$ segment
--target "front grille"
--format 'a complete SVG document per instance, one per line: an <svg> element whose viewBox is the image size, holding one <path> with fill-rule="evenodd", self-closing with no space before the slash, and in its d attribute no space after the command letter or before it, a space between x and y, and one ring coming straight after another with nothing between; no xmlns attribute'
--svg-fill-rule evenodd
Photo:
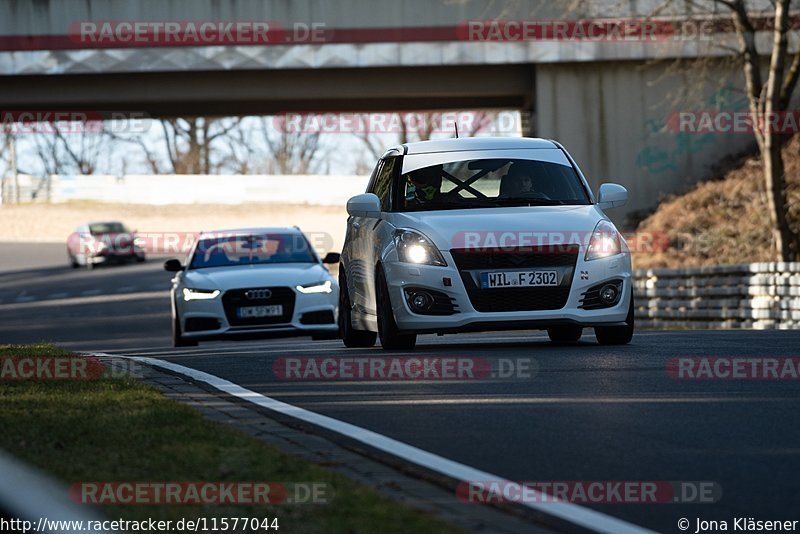
<svg viewBox="0 0 800 534"><path fill-rule="evenodd" d="M563 308L568 300L580 245L549 245L519 249L485 249L481 250L463 249L454 249L450 251L466 289L472 305L478 312L534 311L539 310L554 310ZM508 288L483 289L476 283L482 271L505 270L545 269L543 268L558 268L562 273L560 285L556 287Z"/></svg>
<svg viewBox="0 0 800 534"><path fill-rule="evenodd" d="M579 245L547 245L534 247L499 249L452 249L451 253L459 270L475 270L528 268L551 267L574 267L579 251Z"/></svg>
<svg viewBox="0 0 800 534"><path fill-rule="evenodd" d="M295 303L295 292L289 287L271 287L269 288L247 288L235 289L226 291L222 298L223 305L227 320L231 326L245 326L290 323L293 315ZM238 318L236 311L240 307L263 306L271 305L283 305L282 316L272 317ZM270 298L250 299L246 298L245 293L251 289L256 290L268 289L271 293Z"/></svg>

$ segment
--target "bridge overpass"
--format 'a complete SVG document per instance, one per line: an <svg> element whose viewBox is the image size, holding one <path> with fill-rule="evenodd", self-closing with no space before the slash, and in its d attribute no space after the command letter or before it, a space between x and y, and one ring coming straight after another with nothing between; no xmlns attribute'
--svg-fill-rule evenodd
<svg viewBox="0 0 800 534"><path fill-rule="evenodd" d="M547 35L518 39L470 32L470 23L490 21L543 21L550 27L580 17L608 16L613 1L593 2L592 12L566 12L568 0L551 1L343 0L168 0L133 2L122 0L7 0L0 7L0 110L65 109L142 111L158 117L188 115L247 115L302 111L365 111L467 109L517 109L532 116L526 134L558 139L571 149L594 186L612 180L625 184L632 194L627 212L653 207L661 194L679 192L710 174L710 168L726 155L737 152L752 144L749 135L699 135L668 130L667 122L673 111L702 108L708 104L741 105L740 78L721 66L711 66L701 80L688 68L665 74L663 65L671 59L722 56L718 41L666 37L586 40ZM243 34L167 42L162 33L169 22L183 29L191 22L261 22L245 41ZM137 21L150 30L128 41L113 33L123 24L134 35ZM673 96L688 86L695 90L694 100L676 101ZM102 30L104 23L113 25L110 39Z"/></svg>

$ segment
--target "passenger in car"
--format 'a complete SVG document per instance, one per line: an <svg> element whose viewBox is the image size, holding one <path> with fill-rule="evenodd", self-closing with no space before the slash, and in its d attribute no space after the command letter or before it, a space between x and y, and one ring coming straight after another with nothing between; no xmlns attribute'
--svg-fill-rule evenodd
<svg viewBox="0 0 800 534"><path fill-rule="evenodd" d="M501 179L499 196L505 198L511 198L533 192L532 183L532 179L526 170L519 164L510 166L506 174Z"/></svg>

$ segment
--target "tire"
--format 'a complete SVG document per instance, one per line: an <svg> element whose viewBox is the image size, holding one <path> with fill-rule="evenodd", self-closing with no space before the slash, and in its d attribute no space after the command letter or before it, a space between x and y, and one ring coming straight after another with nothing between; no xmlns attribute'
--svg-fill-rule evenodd
<svg viewBox="0 0 800 534"><path fill-rule="evenodd" d="M76 259L72 254L68 253L68 262L70 267L74 269L78 268L79 264Z"/></svg>
<svg viewBox="0 0 800 534"><path fill-rule="evenodd" d="M351 348L361 348L374 346L378 335L375 332L359 330L352 327L351 314L351 306L343 266L340 266L339 273L339 282L340 286L339 301L339 313L338 317L339 335L346 347Z"/></svg>
<svg viewBox="0 0 800 534"><path fill-rule="evenodd" d="M595 327L595 335L598 342L602 345L622 345L630 343L634 332L634 308L633 295L631 294L630 304L628 314L624 326L599 327Z"/></svg>
<svg viewBox="0 0 800 534"><path fill-rule="evenodd" d="M568 325L566 326L559 326L548 328L547 332L550 339L553 343L562 345L575 344L581 338L583 331L583 327Z"/></svg>
<svg viewBox="0 0 800 534"><path fill-rule="evenodd" d="M176 315L173 321L172 335L173 339L173 347L191 347L198 346L198 340L188 340L182 337L179 318L176 313Z"/></svg>
<svg viewBox="0 0 800 534"><path fill-rule="evenodd" d="M381 343L383 349L390 350L410 350L415 347L417 336L414 334L400 334L393 313L388 291L388 287L383 270L379 268L376 279L377 314L378 318L379 335Z"/></svg>
<svg viewBox="0 0 800 534"><path fill-rule="evenodd" d="M144 256L136 256L136 263L145 263L146 261L146 256L142 255Z"/></svg>
<svg viewBox="0 0 800 534"><path fill-rule="evenodd" d="M312 334L311 339L314 341L330 340L334 340L339 338L338 332L324 332L322 333Z"/></svg>

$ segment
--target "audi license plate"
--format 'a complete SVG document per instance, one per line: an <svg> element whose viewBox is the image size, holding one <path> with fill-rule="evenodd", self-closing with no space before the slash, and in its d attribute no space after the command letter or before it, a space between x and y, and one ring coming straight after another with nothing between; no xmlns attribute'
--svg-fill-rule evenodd
<svg viewBox="0 0 800 534"><path fill-rule="evenodd" d="M485 272L481 273L481 288L485 289L500 288L530 287L551 286L559 286L559 278L558 271L540 271Z"/></svg>
<svg viewBox="0 0 800 534"><path fill-rule="evenodd" d="M283 305L270 305L268 306L241 307L237 309L237 314L239 318L252 318L275 317L283 315Z"/></svg>

